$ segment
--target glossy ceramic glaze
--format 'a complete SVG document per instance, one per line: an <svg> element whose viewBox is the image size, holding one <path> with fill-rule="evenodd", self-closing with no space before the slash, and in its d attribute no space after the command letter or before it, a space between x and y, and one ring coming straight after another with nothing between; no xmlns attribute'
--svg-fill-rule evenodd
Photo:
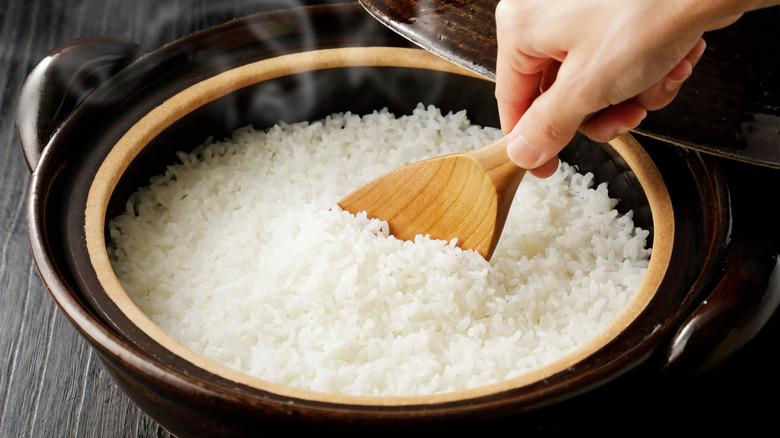
<svg viewBox="0 0 780 438"><path fill-rule="evenodd" d="M777 33L777 24L780 19L780 6L747 14L734 25L705 35L708 46L705 54L673 103L661 111L651 112L636 131L675 144L742 161L780 168L780 82L776 79L780 71L780 40ZM497 49L494 12L499 0L359 0L369 12L391 28L418 44L452 61L489 77L495 78L496 53Z"/></svg>
<svg viewBox="0 0 780 438"><path fill-rule="evenodd" d="M699 153L648 140L647 154L671 191L674 236L670 262L656 293L627 326L582 360L539 381L462 398L422 399L389 402L342 400L279 392L220 375L174 353L137 326L107 294L86 245L88 198L97 174L123 136L173 96L218 76L261 60L318 49L364 46L405 47L411 44L379 24L355 3L281 11L242 18L192 35L148 53L129 42L89 38L56 48L29 77L19 112L19 133L33 176L27 217L33 254L54 299L94 348L118 384L153 418L177 436L253 436L258 433L367 428L460 428L561 409L564 400L586 400L588 392L628 373L670 371L687 373L716 363L753 335L768 317L755 308L777 306L776 258L753 244L730 241L731 216L729 194L717 164ZM144 145L116 178L104 213L108 218L119 212L129 194L174 160L174 151L200 144L209 135L220 137L249 122L260 128L280 121L313 120L336 111L364 112L385 107L396 113L407 113L419 100L436 104L445 110L466 108L475 124L498 125L490 81L465 75L418 68L357 67L318 70L242 86L223 96L203 100L158 132L151 130L140 143ZM637 224L655 230L645 190L638 182L635 172L613 148L578 137L561 157L609 184L612 193L621 199L621 208L634 210ZM741 337L724 337L717 333L726 324Z"/></svg>

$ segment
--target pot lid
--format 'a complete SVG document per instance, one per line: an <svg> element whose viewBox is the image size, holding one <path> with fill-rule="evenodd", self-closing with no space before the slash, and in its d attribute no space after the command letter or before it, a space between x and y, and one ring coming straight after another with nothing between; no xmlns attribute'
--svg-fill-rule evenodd
<svg viewBox="0 0 780 438"><path fill-rule="evenodd" d="M673 102L662 110L650 112L635 132L684 147L754 164L780 168L780 83L775 76L780 74L780 41L776 25L780 20L780 6L747 13L734 24L724 29L707 33L708 50ZM491 79L495 78L496 52L494 13L498 0L359 0L366 10L384 24L423 48Z"/></svg>

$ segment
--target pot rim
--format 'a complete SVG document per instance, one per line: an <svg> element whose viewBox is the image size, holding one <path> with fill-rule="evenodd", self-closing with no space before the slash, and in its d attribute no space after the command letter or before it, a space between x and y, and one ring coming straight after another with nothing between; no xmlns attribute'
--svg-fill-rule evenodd
<svg viewBox="0 0 780 438"><path fill-rule="evenodd" d="M89 255L99 281L110 298L134 324L156 342L197 367L237 383L282 396L330 404L384 406L402 406L453 402L482 397L519 388L541 380L567 369L604 346L640 315L657 291L670 261L674 236L674 219L671 199L658 169L635 139L627 134L610 143L630 165L646 192L652 213L654 226L654 246L647 272L639 288L625 308L611 323L588 342L562 358L546 366L512 379L472 389L431 395L382 397L333 394L295 388L258 379L216 363L181 345L149 320L124 292L110 265L105 245L106 207L116 185L134 157L159 133L192 110L233 91L272 78L312 70L360 65L375 66L401 66L444 71L475 77L479 76L420 49L389 47L354 47L311 51L278 56L237 67L197 83L178 93L151 111L126 132L102 163L89 189L86 214L86 242ZM181 373L169 367L168 372L174 374Z"/></svg>

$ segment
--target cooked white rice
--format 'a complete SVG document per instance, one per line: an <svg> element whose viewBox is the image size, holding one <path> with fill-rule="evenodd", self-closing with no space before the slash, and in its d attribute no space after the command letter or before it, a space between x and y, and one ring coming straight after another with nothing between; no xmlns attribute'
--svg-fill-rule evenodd
<svg viewBox="0 0 780 438"><path fill-rule="evenodd" d="M500 137L499 130L471 125L464 112L443 116L437 108L418 106L410 116L397 117L385 111L366 115L335 114L320 122L276 126L266 132L246 128L236 131L232 138L202 146L191 154L180 153L178 162L129 199L126 212L110 222L110 256L117 275L130 297L149 318L182 344L208 358L253 376L294 387L353 395L411 395L439 393L482 386L526 373L565 355L591 338L623 308L644 275L651 251L645 248L648 232L635 227L630 215L619 215L604 183L593 189L592 175L582 175L563 162L555 175L542 181L528 174L520 186L502 238L490 263L474 252L419 236L413 244L388 236L386 224L342 211L334 204L348 192L381 173L423 158L469 149Z"/></svg>

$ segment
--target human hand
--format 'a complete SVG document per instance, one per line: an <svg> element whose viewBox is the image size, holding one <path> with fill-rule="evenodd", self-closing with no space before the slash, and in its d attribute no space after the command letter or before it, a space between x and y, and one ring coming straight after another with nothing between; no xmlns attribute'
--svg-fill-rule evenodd
<svg viewBox="0 0 780 438"><path fill-rule="evenodd" d="M594 141L607 141L637 126L649 111L663 108L673 100L705 50L704 33L733 23L748 6L742 0L669 0L649 2L645 0L501 0L496 10L498 49L496 80L496 96L503 130L510 133L508 155L518 166L530 169L535 176L547 177L557 169L557 153L571 140L578 129Z"/></svg>

